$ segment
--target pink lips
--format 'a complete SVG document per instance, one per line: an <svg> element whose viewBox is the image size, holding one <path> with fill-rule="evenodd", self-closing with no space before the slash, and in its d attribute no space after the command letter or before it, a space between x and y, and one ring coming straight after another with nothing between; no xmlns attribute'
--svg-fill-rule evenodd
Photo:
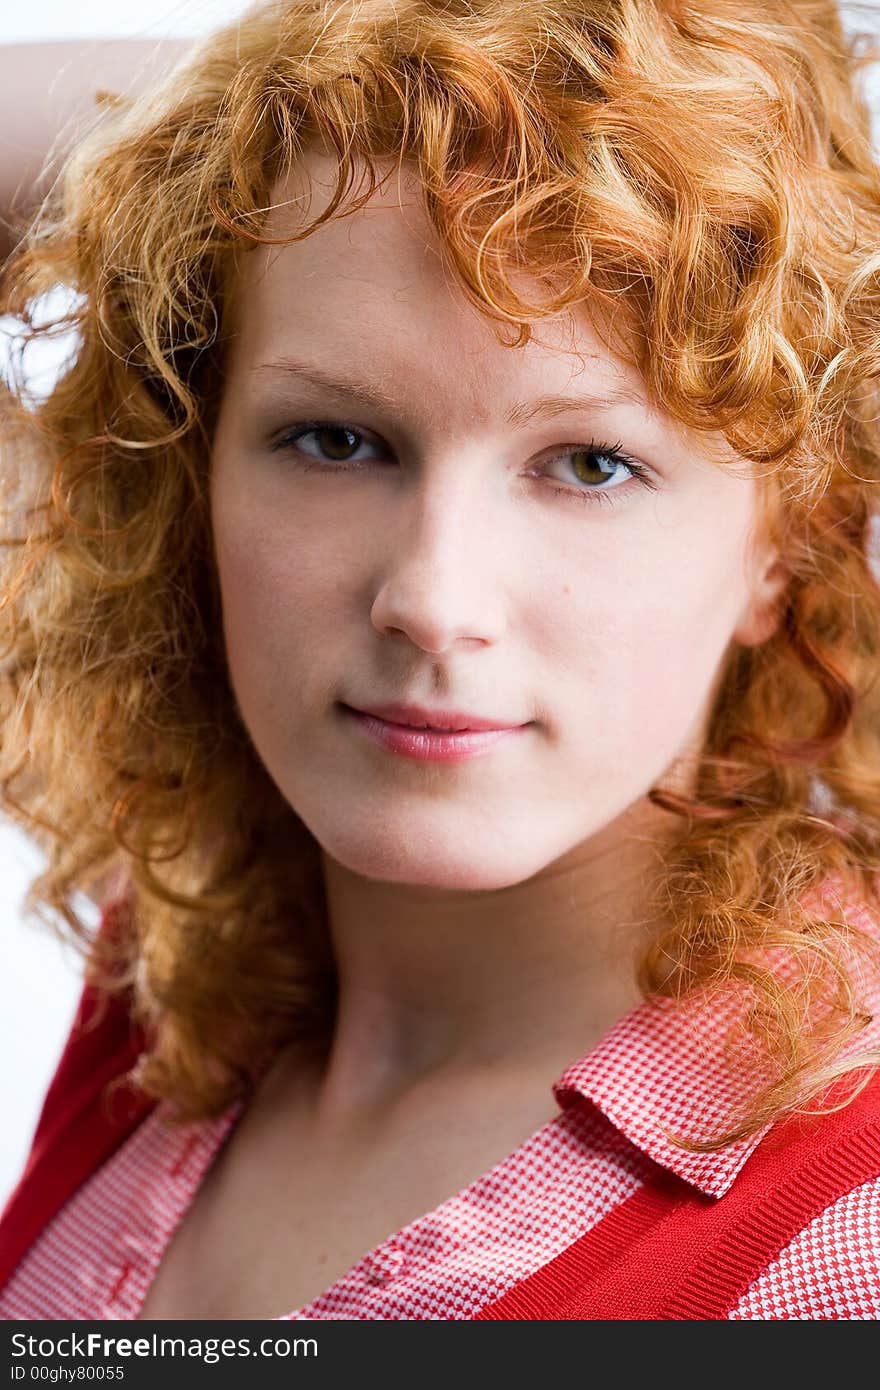
<svg viewBox="0 0 880 1390"><path fill-rule="evenodd" d="M357 708L359 712L371 715L384 721L407 726L427 726L431 729L446 732L468 731L473 732L513 728L523 726L499 719L482 717L472 713L452 710L431 709L414 704L391 703Z"/></svg>
<svg viewBox="0 0 880 1390"><path fill-rule="evenodd" d="M456 763L487 754L500 742L522 733L529 725L507 725L451 711L424 711L412 706L385 705L368 712L345 706L365 734L374 742L409 759L446 763ZM448 721L448 728L416 728L404 722L402 717L421 723L430 719L432 724Z"/></svg>

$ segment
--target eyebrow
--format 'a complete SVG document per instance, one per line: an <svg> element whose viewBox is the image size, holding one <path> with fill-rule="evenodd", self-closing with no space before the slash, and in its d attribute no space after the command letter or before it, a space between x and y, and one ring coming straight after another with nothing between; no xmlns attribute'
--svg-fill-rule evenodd
<svg viewBox="0 0 880 1390"><path fill-rule="evenodd" d="M504 412L503 421L512 428L522 428L536 419L548 419L575 410L604 408L619 403L636 404L648 410L647 402L634 390L621 386L613 389L575 394L545 394L529 402L516 402ZM303 379L339 395L355 400L368 407L378 408L390 413L399 409L393 397L376 384L368 385L341 377L315 364L293 357L286 357L261 364L254 369L254 375L281 374ZM600 360L596 354L588 354L595 360Z"/></svg>

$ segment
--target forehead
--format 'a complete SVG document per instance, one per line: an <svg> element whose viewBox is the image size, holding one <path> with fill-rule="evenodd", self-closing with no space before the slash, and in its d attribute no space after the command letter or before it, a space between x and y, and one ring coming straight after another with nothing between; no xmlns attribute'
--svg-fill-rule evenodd
<svg viewBox="0 0 880 1390"><path fill-rule="evenodd" d="M568 377L587 371L591 390L623 393L648 407L644 383L636 368L610 349L596 317L583 310L544 318L534 326L534 341L515 351L500 345L496 327L468 300L450 260L422 206L420 187L412 169L391 160L376 162L383 181L364 206L351 214L335 215L301 240L281 246L259 246L245 255L235 298L234 357L240 361L271 361L308 345L310 358L370 365L374 377L384 371L392 382L404 371L410 378L454 370L459 390L517 377ZM328 207L335 184L336 158L309 150L295 170L274 188L265 233L272 239L294 235ZM527 299L540 303L541 287L524 274L510 278Z"/></svg>

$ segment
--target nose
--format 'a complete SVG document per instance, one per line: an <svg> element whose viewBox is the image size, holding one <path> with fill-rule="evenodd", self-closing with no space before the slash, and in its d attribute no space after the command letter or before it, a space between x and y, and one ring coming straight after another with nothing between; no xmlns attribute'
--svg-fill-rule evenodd
<svg viewBox="0 0 880 1390"><path fill-rule="evenodd" d="M444 470L442 462L432 473L430 469L411 489L400 493L389 518L383 546L381 579L372 605L371 619L375 629L388 636L403 635L425 652L436 655L461 646L491 644L497 641L501 630L501 587L497 571L498 555L497 516L493 526L491 488L476 466Z"/></svg>

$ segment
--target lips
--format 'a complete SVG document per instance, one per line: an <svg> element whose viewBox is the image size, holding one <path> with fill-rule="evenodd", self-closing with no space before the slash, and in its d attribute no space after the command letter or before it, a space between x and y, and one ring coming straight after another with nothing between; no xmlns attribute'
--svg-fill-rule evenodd
<svg viewBox="0 0 880 1390"><path fill-rule="evenodd" d="M410 762L440 764L458 764L484 757L501 745L526 736L529 725L484 726L489 722L485 718L459 712L430 712L430 719L465 720L481 723L484 727L437 728L394 721L378 714L343 705L347 715L363 736L386 752ZM416 718L410 705L406 709L408 719ZM401 715L401 706L390 706L394 713ZM389 705L376 708L389 711Z"/></svg>
<svg viewBox="0 0 880 1390"><path fill-rule="evenodd" d="M419 706L392 702L392 703L363 706L349 706L359 712L371 715L387 722L409 728L434 730L440 732L477 732L508 729L521 727L520 723L458 710L438 709L434 710Z"/></svg>

